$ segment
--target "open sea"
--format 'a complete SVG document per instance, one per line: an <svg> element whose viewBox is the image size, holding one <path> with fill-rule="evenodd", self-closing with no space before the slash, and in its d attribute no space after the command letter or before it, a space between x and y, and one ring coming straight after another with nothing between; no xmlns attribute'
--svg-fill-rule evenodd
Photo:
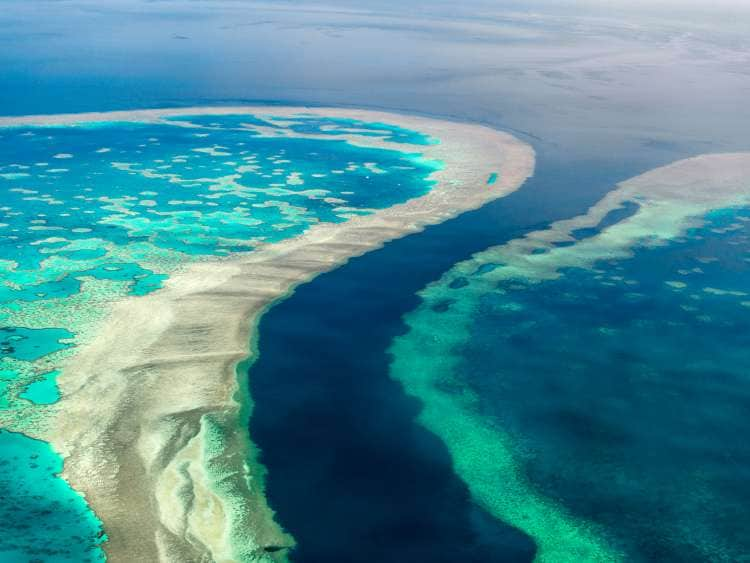
<svg viewBox="0 0 750 563"><path fill-rule="evenodd" d="M8 2L0 18L0 113L7 115L258 102L366 107L485 123L518 136L537 150L536 174L519 191L489 205L385 246L304 285L262 317L257 345L260 356L247 373L254 406L249 429L267 471L267 496L280 524L297 540L293 561L742 561L750 559L748 445L750 402L747 315L750 304L750 209L735 207L712 210L694 227L663 245L634 245L628 257L602 257L589 267L564 269L552 280L513 278L490 286L481 280L503 268L496 249L557 221L581 216L620 182L690 155L749 150L750 48L746 31L750 16L740 5L719 2L714 11L687 3L680 11L615 3L606 12L592 5L572 14L557 2L380 3L249 3L73 2ZM354 149L336 141L257 143L233 119L201 118L194 126L105 123L96 126L0 129L0 177L4 230L16 230L0 247L2 264L13 259L24 268L3 270L0 418L18 432L0 431L0 516L14 525L0 533L3 561L99 561L105 532L80 497L55 476L62 461L46 444L22 435L23 424L36 424L58 397L51 364L75 350L76 334L87 325L76 294L91 299L157 290L175 262L249 248L253 242L293 237L315 221L337 221L426 192L433 164L396 151ZM259 162L274 197L242 191L223 179ZM610 214L598 226L577 232L570 249L639 213L633 204ZM335 169L344 171L331 197L347 199L346 209L315 194L316 178ZM414 132L371 126L373 135L415 143L431 142ZM441 334L451 335L442 355L419 354L424 332L440 343ZM367 162L395 172L370 182ZM257 224L244 209L255 203L269 216ZM460 265L474 255L481 265L467 276ZM431 378L449 357L450 378ZM304 133L322 126L315 121L295 125ZM64 304L51 318L44 302ZM354 124L326 123L345 130Z"/></svg>

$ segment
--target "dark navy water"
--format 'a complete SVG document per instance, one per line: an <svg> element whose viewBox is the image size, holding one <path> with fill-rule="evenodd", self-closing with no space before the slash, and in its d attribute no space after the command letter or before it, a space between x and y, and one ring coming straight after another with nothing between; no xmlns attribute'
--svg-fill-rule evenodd
<svg viewBox="0 0 750 563"><path fill-rule="evenodd" d="M658 165L699 153L747 149L747 13L724 2L684 5L677 10L639 4L640 13L625 2L570 10L550 2L399 2L189 3L118 1L25 2L10 0L0 15L0 113L8 115L252 102L289 102L383 108L474 121L513 131L538 149L538 175L516 194L420 234L390 244L304 286L268 314L261 323L260 358L249 378L256 409L250 427L268 470L268 496L279 520L300 543L293 556L299 561L414 560L524 561L534 557L534 544L524 534L493 519L471 501L441 442L414 422L419 407L389 379L387 348L406 329L400 318L421 303L415 293L470 254L517 237L557 219L576 216L620 181ZM601 477L597 492L610 476L583 471L580 481L539 471L535 478L548 494L567 496L578 485L582 490ZM594 500L568 499L578 515L597 513ZM584 425L571 415L558 421L573 434ZM652 517L633 499L634 519ZM725 515L739 526L748 518L736 510ZM599 511L603 521L617 521L618 511ZM75 529L78 506L64 517ZM662 421L654 407L647 421L656 426ZM736 458L726 458L726 468L737 468ZM70 542L68 531L60 532L60 542ZM668 552L649 552L662 561ZM555 467L551 456L543 467Z"/></svg>
<svg viewBox="0 0 750 563"><path fill-rule="evenodd" d="M271 309L260 322L259 359L250 370L250 391L255 403L250 425L252 439L262 448L261 462L268 467L267 496L279 519L299 543L293 554L294 561L458 561L530 561L536 552L533 542L519 531L492 518L471 500L465 485L455 476L445 445L414 421L420 408L388 375L390 359L386 352L394 338L405 331L401 317L420 303L415 293L477 247L483 248L513 238L596 201L615 183L639 171L622 166L588 166L586 175L563 162L544 164L524 189L490 205L386 246L300 287L292 297ZM580 182L588 188L576 191L575 202L558 196ZM548 201L550 207L534 205L538 200Z"/></svg>

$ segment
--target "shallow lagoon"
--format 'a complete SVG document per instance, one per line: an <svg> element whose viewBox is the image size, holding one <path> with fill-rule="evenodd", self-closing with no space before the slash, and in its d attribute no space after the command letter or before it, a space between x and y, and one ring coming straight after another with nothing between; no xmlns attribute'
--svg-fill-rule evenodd
<svg viewBox="0 0 750 563"><path fill-rule="evenodd" d="M268 337L284 339L302 321L312 334L298 335L308 343L326 332L326 314L339 304L330 294L346 296L352 318L343 318L339 335L326 341L327 348L306 347L306 353L293 361L303 382L306 368L324 358L340 358L358 369L372 360L373 371L357 383L361 394L388 376L385 352L392 338L406 330L399 318L420 305L414 294L470 254L515 238L552 220L577 215L619 180L674 159L708 151L747 149L746 103L748 83L743 56L747 48L746 20L740 11L727 18L686 16L694 22L674 22L674 9L660 21L657 8L638 15L635 10L575 15L557 12L552 2L498 3L429 4L434 17L424 19L424 5L367 4L330 6L307 2L286 6L217 2L179 7L166 3L121 2L106 6L80 1L61 4L10 3L1 17L5 87L0 93L4 113L13 114L166 106L251 98L375 106L455 116L528 132L540 156L538 175L521 194L361 259L302 288L267 326L286 327ZM326 413L332 428L347 432L362 426L336 426L336 416L351 401L344 391L327 398ZM396 543L408 541L408 533L374 537L397 560L400 552ZM387 387L380 404L398 409L405 399L396 387ZM396 458L388 477L399 471L400 462L425 452L394 447ZM362 519L377 496L368 496L366 482L356 490L367 509L354 515ZM278 443L293 464L296 459L294 441ZM413 416L396 429L396 437L413 431ZM341 546L341 535L331 532L328 545ZM379 299L377 308L359 307L366 299ZM341 510L341 522L352 522L352 511ZM304 539L304 530L288 520L290 529ZM289 347L278 347L291 363ZM362 343L349 354L352 340ZM326 491L313 491L329 502ZM282 522L285 510L277 496ZM481 531L487 520L474 522ZM724 35L739 28L740 36ZM268 348L260 349L272 362ZM417 509L409 514L425 518ZM292 513L299 507L289 500Z"/></svg>
<svg viewBox="0 0 750 563"><path fill-rule="evenodd" d="M204 257L227 255L295 236L319 222L339 222L425 194L435 183L428 178L441 164L420 158L414 147L438 141L394 126L339 119L269 121L252 116L177 117L157 123L105 122L0 129L0 180L4 193L0 231L0 322L3 326L0 353L1 420L4 427L33 434L45 425L47 414L59 397L55 367L90 335L111 302L125 295L142 295L158 289L173 269ZM5 464L17 472L4 474L4 488L18 487L19 500L6 504L23 527L0 537L0 551L9 557L33 557L38 552L60 560L101 560L100 522L86 511L84 500L56 476L62 463L47 445L17 433L3 432ZM354 145L347 140L351 132L396 146L407 142L411 152ZM53 518L57 506L66 527L29 526L38 509ZM25 475L18 451L44 458L44 465L29 461L30 475ZM264 136L253 129L260 124L295 136L281 138ZM60 540L63 532L81 537L73 549Z"/></svg>
<svg viewBox="0 0 750 563"><path fill-rule="evenodd" d="M3 532L0 536L0 558L10 563L18 563L31 561L70 562L99 562L105 560L99 546L105 538L101 531L101 523L90 511L81 497L70 489L66 482L56 476L62 469L62 462L57 454L46 443L15 433L0 430L0 491L3 501L0 507L0 516L3 520Z"/></svg>

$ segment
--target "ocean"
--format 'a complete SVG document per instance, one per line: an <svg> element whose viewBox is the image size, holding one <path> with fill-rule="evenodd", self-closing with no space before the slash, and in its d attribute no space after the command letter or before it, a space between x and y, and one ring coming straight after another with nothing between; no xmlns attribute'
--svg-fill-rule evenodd
<svg viewBox="0 0 750 563"><path fill-rule="evenodd" d="M298 561L446 560L525 561L537 558L647 561L739 561L748 551L744 430L748 409L746 373L747 209L724 207L662 246L635 245L629 257L604 258L550 280L508 279L489 289L478 281L503 267L494 250L561 220L580 217L620 182L674 161L700 154L747 150L747 12L718 9L711 14L628 7L584 8L573 14L553 2L439 4L401 6L394 3L193 3L117 2L106 6L80 0L66 3L9 3L0 20L0 114L11 115L259 102L366 107L453 118L508 130L533 145L538 157L535 175L517 193L374 251L306 284L264 316L248 381L254 406L249 430L267 470L266 493L279 522L298 542L291 558ZM120 294L157 290L175 260L247 249L246 228L271 239L299 233L311 220L345 220L322 200L306 198L307 215L287 206L268 208L269 221L237 230L244 194L228 193L200 233L194 229L203 172L220 177L239 149L236 131L214 132L223 142L210 143L176 126L105 124L94 129L2 130L2 150L3 168L4 206L49 214L32 220L20 214L1 220L19 230L18 241L4 245L2 257L22 261L28 273L2 289L4 299L25 304L2 335L3 353L13 367L3 372L3 418L17 424L37 424L27 413L55 402L52 367L18 376L19 365L69 355L81 317L68 315L71 324L48 323L34 303L57 299L80 311L72 296L85 289L106 301L115 282ZM19 523L5 539L18 560L100 560L101 524L58 478L59 460L42 443L4 430L2 454L5 519ZM461 343L450 350L453 378L435 388L469 403L460 413L443 406L443 426L420 415L441 396L408 390L414 374L429 375L440 357L407 357L417 368L399 372L399 349L418 342L414 332L425 309L462 320ZM412 161L414 180L356 201L351 207L386 206L424 190L429 164ZM305 166L346 169L350 162L404 164L398 155L351 154L331 140L333 163L305 159ZM190 198L156 168L188 151L207 170L182 170ZM637 214L633 203L559 245L571 249ZM106 176L108 188L70 203L66 186L89 187L87 173ZM39 264L48 255L87 278L84 284ZM455 275L476 252L487 259L462 282ZM279 151L310 153L302 142L267 149L276 160L287 160ZM85 243L93 217L106 220L95 245ZM39 194L9 191L26 183L44 173ZM128 249L133 235L150 239L136 260ZM159 222L141 223L148 209L170 212ZM104 148L125 153L116 169ZM553 543L570 547L563 558L548 550ZM438 286L441 300L431 302L425 288ZM278 162L284 179L298 168ZM287 232L264 228L281 218ZM65 230L44 233L52 218ZM456 327L434 324L433 337ZM346 179L364 181L361 166ZM395 132L413 143L415 133ZM142 167L145 158L166 162Z"/></svg>

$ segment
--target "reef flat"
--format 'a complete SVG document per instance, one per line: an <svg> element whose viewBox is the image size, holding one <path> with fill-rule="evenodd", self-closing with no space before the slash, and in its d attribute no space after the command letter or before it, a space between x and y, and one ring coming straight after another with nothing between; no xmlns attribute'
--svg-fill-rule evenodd
<svg viewBox="0 0 750 563"><path fill-rule="evenodd" d="M719 447L725 456L741 455L728 436L737 430L726 422L748 395L742 384L747 364L741 353L747 344L729 335L742 333L747 263L746 209L750 204L750 153L702 155L663 166L621 183L584 214L484 251L457 265L420 293L423 303L404 318L409 331L393 343L391 375L423 405L418 420L444 441L473 498L495 516L527 533L537 544L537 561L736 560L744 544L730 517L735 501L726 498L733 482L711 448ZM715 266L711 279L699 292L693 286ZM684 250L683 245L702 243L706 248ZM705 303L706 294L718 297Z"/></svg>
<svg viewBox="0 0 750 563"><path fill-rule="evenodd" d="M480 126L376 112L326 108L222 107L25 117L0 119L6 135L53 138L56 132L73 133L85 140L102 131L110 133L109 143L88 146L86 152L106 156L107 162L91 161L92 173L81 177L79 200L99 207L72 210L127 234L129 239L72 237L86 227L67 225L64 212L57 223L44 213L35 220L52 255L29 264L45 266L30 285L24 255L9 255L5 265L10 290L35 297L3 310L5 323L15 331L60 329L67 318L75 332L33 333L47 339L43 355L22 357L22 345L9 346L8 361L18 372L10 384L16 406L1 414L4 427L50 443L64 459L63 478L83 496L103 525L106 557L114 561L283 559L292 541L275 521L262 493L263 469L256 464L244 425L250 404L236 366L251 355L252 331L263 311L301 282L385 243L514 191L534 170L532 148L509 135ZM324 141L332 144L304 147L307 159L344 151L327 171L296 169L289 145L274 146L271 155L246 154L242 144L254 142ZM30 205L59 206L61 196L32 188L32 167L41 162L14 162L0 170ZM138 183L123 194L86 196L86 184L116 171ZM61 148L41 180L53 183L73 169L79 153ZM169 146L174 134L183 145L169 158L152 158L146 167L140 155L155 145ZM41 393L40 405L29 405L29 392L35 397L53 369L59 394ZM134 151L138 158L121 159L116 142L142 135ZM228 208L206 209L224 198ZM417 174L410 184L398 172ZM29 341L29 335L19 333L17 342ZM64 279L76 287L59 289ZM350 147L371 151L358 156ZM156 181L163 192L147 188Z"/></svg>

